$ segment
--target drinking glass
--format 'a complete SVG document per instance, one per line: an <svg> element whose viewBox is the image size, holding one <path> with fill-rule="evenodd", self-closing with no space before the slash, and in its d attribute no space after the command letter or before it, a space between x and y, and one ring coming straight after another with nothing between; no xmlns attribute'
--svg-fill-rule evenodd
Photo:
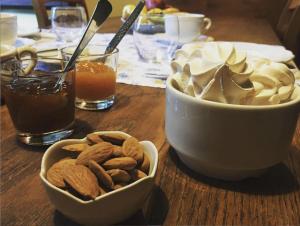
<svg viewBox="0 0 300 226"><path fill-rule="evenodd" d="M17 138L23 143L31 145L49 145L72 134L73 130L74 117L75 107L74 103L75 99L75 72L74 68L64 73L58 71L64 68L65 61L56 59L37 58L35 67L28 74L24 74L23 70L31 61L27 60L8 62L15 65L14 69L8 75L7 71L3 72L1 67L1 88L13 123L17 131ZM58 83L58 78L60 82Z"/></svg>
<svg viewBox="0 0 300 226"><path fill-rule="evenodd" d="M134 42L139 55L141 59L147 62L159 63L164 62L169 62L173 58L175 51L178 47L178 26L174 26L172 33L167 33L165 29L165 19L163 14L148 14L144 15L140 15L136 21L134 25L133 34Z"/></svg>
<svg viewBox="0 0 300 226"><path fill-rule="evenodd" d="M59 40L61 40L65 42L71 42L75 40L81 36L83 32L87 22L87 17L85 13L85 11L83 7L53 7L51 10L51 21L52 29L57 35Z"/></svg>
<svg viewBox="0 0 300 226"><path fill-rule="evenodd" d="M89 44L83 51L76 63L75 67L76 69L76 99L75 103L76 107L86 110L99 110L106 109L112 106L114 102L116 89L116 77L117 73L118 53L118 49L115 49L112 53L104 54L106 46L105 45ZM70 46L62 49L62 55L65 60L69 60L74 51L77 46Z"/></svg>

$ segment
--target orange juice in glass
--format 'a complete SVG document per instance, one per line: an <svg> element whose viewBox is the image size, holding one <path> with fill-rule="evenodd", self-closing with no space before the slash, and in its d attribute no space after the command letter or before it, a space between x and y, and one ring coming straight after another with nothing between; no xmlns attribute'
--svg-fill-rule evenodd
<svg viewBox="0 0 300 226"><path fill-rule="evenodd" d="M116 89L116 79L118 56L118 49L114 50L111 54L103 54L106 47L102 45L90 44L85 49L81 55L76 63L76 99L75 104L77 108L88 110L97 110L106 109L112 106L114 102L115 95ZM63 49L62 50L62 54L65 59L69 59L75 49L74 45Z"/></svg>

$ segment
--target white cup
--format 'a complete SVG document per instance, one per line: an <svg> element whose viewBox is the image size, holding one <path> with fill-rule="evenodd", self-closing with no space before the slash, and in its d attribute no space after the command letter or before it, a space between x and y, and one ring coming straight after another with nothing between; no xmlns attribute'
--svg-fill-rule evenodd
<svg viewBox="0 0 300 226"><path fill-rule="evenodd" d="M13 14L1 13L0 14L0 43L3 44L10 45L14 45L16 41L17 35L17 16Z"/></svg>
<svg viewBox="0 0 300 226"><path fill-rule="evenodd" d="M211 19L202 14L179 13L178 13L174 14L165 16L165 29L167 34L170 35L174 36L178 36L180 44L181 43L186 43L194 41L202 34L204 34L208 31L212 24Z"/></svg>

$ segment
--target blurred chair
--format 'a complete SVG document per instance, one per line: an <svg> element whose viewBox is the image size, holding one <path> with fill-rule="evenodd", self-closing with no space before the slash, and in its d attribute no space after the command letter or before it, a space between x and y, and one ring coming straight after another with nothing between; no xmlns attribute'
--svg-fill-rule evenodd
<svg viewBox="0 0 300 226"><path fill-rule="evenodd" d="M275 30L285 47L292 51L295 54L296 58L295 60L298 66L300 66L300 0L288 0L284 8L283 9L281 14L277 25Z"/></svg>
<svg viewBox="0 0 300 226"><path fill-rule="evenodd" d="M59 0L61 1L53 0L32 0L32 4L37 17L38 25L40 29L45 28L49 28L51 24L47 11L47 3L57 3L57 6L67 6L82 6L85 10L87 16L88 18L88 12L85 0Z"/></svg>
<svg viewBox="0 0 300 226"><path fill-rule="evenodd" d="M266 9L266 16L273 29L275 30L279 21L279 20L284 8L286 7L289 1L290 0L276 0L276 4L274 4L274 0L266 0L265 6L264 6Z"/></svg>

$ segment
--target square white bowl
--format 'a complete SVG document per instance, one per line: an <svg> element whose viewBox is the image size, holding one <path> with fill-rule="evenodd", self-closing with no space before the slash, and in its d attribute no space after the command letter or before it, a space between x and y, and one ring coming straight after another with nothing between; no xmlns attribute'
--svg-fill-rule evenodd
<svg viewBox="0 0 300 226"><path fill-rule="evenodd" d="M74 221L81 224L107 225L117 223L125 220L135 213L142 207L147 197L150 193L154 184L154 178L156 173L158 162L158 153L154 144L149 141L141 141L140 144L144 147L144 151L150 159L150 168L148 176L145 177L119 189L107 193L98 197L94 200L84 201L78 198L66 191L56 187L47 181L46 176L47 170L58 160L68 156L68 153L61 149L63 146L76 143L86 143L86 138L83 139L70 139L61 141L54 144L47 149L43 157L41 165L40 177L48 195L50 200L57 210ZM95 134L109 134L116 133L127 137L131 137L128 134L117 131L102 131Z"/></svg>

